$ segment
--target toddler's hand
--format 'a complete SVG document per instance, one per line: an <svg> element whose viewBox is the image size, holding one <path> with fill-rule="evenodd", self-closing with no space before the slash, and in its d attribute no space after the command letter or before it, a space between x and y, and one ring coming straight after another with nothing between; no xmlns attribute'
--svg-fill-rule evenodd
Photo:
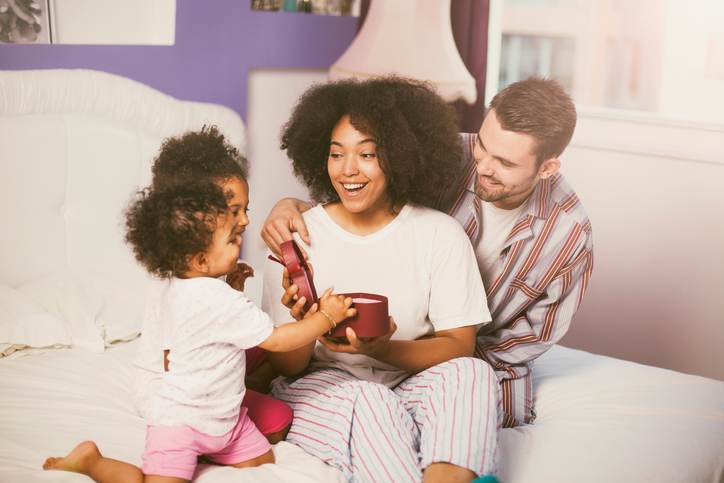
<svg viewBox="0 0 724 483"><path fill-rule="evenodd" d="M356 314L356 310L352 307L351 309L352 301L351 297L346 297L342 295L338 295L332 294L332 289L330 288L325 291L319 301L319 310L325 312L331 316L336 324Z"/></svg>
<svg viewBox="0 0 724 483"><path fill-rule="evenodd" d="M236 290L243 291L244 289L246 279L254 276L254 271L252 267L247 264L242 262L238 262L237 267L235 271L227 274L226 280L227 284Z"/></svg>

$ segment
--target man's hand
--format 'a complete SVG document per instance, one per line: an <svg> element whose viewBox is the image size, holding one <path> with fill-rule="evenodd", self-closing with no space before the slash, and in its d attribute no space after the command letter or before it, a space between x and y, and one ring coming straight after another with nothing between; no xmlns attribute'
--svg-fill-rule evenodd
<svg viewBox="0 0 724 483"><path fill-rule="evenodd" d="M245 263L241 262L237 262L237 267L235 271L231 273L227 274L226 279L227 284L236 290L244 292L245 283L246 279L254 276L254 271L252 267Z"/></svg>
<svg viewBox="0 0 724 483"><path fill-rule="evenodd" d="M264 223L261 234L263 240L273 253L280 257L280 247L281 243L291 240L293 232L298 232L301 238L308 244L310 244L310 240L308 232L302 216L302 213L308 210L311 206L306 202L292 198L284 198L276 203L269 214Z"/></svg>
<svg viewBox="0 0 724 483"><path fill-rule="evenodd" d="M389 328L388 333L382 336L374 338L359 338L351 327L346 328L347 343L321 336L318 340L328 349L335 352L366 355L373 358L378 359L389 349L389 341L391 337L397 329L394 319L390 316L389 321Z"/></svg>

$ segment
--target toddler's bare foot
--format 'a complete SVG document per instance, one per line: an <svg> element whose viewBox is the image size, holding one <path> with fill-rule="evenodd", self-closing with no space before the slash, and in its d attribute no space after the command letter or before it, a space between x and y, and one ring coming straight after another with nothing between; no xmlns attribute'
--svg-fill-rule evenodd
<svg viewBox="0 0 724 483"><path fill-rule="evenodd" d="M102 457L95 443L91 441L86 441L77 445L69 454L64 457L53 457L47 458L43 465L43 470L61 470L74 472L84 474L88 474L92 465Z"/></svg>

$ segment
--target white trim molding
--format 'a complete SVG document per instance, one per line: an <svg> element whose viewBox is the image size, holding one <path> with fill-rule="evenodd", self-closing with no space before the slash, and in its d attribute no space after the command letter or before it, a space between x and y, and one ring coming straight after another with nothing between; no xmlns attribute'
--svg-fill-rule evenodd
<svg viewBox="0 0 724 483"><path fill-rule="evenodd" d="M579 108L578 124L571 143L573 147L601 150L693 162L724 165L724 125L668 120L655 115L641 112L591 108Z"/></svg>

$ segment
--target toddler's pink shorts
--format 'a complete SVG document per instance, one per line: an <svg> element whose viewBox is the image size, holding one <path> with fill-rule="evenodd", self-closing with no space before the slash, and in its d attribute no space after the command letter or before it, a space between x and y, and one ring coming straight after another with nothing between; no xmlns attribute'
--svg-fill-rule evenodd
<svg viewBox="0 0 724 483"><path fill-rule="evenodd" d="M197 464L197 456L204 455L213 461L223 465L231 465L252 459L264 454L271 449L270 444L249 418L245 407L241 407L239 418L235 427L223 436L210 436L187 426L148 425L146 432L146 445L144 453L142 470L145 475L155 475L180 478L188 480L192 480Z"/></svg>

